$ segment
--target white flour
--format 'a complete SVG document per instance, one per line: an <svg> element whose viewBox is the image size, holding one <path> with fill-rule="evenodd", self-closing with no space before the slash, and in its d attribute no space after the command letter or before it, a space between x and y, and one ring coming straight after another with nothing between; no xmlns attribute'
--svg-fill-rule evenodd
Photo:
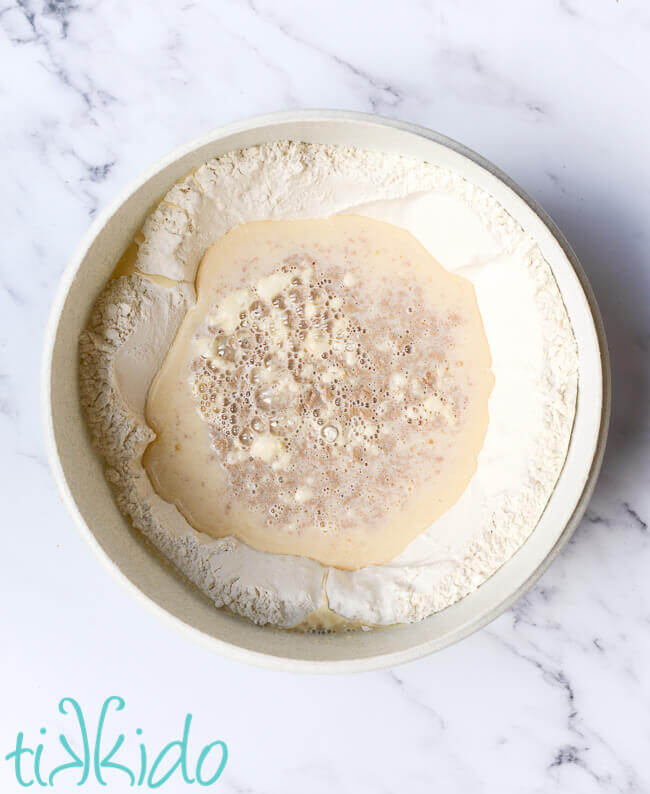
<svg viewBox="0 0 650 794"><path fill-rule="evenodd" d="M563 467L574 417L577 388L577 350L564 305L550 269L534 242L492 196L445 169L397 156L331 146L278 142L222 156L209 162L172 188L145 224L137 262L139 271L179 280L171 289L137 274L110 282L98 300L88 328L80 340L82 398L94 443L107 464L106 474L120 507L144 535L184 574L216 603L260 623L292 627L325 603L345 618L380 625L418 620L451 604L476 588L512 556L536 525ZM215 540L193 530L176 509L156 495L141 465L141 454L154 435L143 420L146 392L193 297L192 281L205 249L236 224L254 220L327 216L344 210L365 214L408 228L447 269L460 272L473 282L491 350L496 384L489 401L490 423L476 474L459 501L391 563L352 571L332 570L308 559L262 553L233 538Z"/></svg>

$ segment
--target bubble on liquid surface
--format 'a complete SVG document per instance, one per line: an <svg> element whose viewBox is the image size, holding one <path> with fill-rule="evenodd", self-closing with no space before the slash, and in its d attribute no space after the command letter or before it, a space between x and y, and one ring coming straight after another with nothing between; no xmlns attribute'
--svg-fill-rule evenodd
<svg viewBox="0 0 650 794"><path fill-rule="evenodd" d="M338 439L339 432L336 426L329 424L322 426L321 435L325 441L329 443L333 443Z"/></svg>
<svg viewBox="0 0 650 794"><path fill-rule="evenodd" d="M246 447L251 445L253 441L253 436L251 432L247 430L243 430L239 436L239 440L242 445Z"/></svg>
<svg viewBox="0 0 650 794"><path fill-rule="evenodd" d="M257 391L256 400L259 407L265 410L269 410L272 406L273 402L273 396L271 390L268 388L264 388Z"/></svg>

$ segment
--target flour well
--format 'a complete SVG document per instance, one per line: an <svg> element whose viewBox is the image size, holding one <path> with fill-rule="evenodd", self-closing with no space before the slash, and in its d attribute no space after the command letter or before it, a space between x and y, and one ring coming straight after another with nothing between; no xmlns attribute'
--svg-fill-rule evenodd
<svg viewBox="0 0 650 794"><path fill-rule="evenodd" d="M467 279L444 270L412 235L397 226L358 215L338 215L325 219L257 222L239 225L208 250L197 277L197 304L188 312L148 396L146 419L157 435L142 461L158 494L176 505L193 527L214 537L235 536L254 547L271 553L301 556L350 570L390 561L457 500L474 474L488 423L487 403L493 381L489 351L473 287Z"/></svg>
<svg viewBox="0 0 650 794"><path fill-rule="evenodd" d="M172 188L144 225L133 274L112 281L102 293L80 342L82 399L94 443L106 462L106 473L120 507L140 531L184 574L215 602L258 623L292 627L327 605L347 621L377 625L418 620L458 600L481 584L517 550L536 525L564 464L574 416L577 387L577 351L566 312L551 272L536 244L491 196L446 169L396 156L331 146L278 142L218 157ZM174 506L157 496L142 467L142 454L154 437L144 418L145 395L194 296L192 280L206 249L234 226L254 220L325 217L350 212L384 220L409 230L447 270L460 273L473 283L492 356L495 385L488 404L490 423L474 477L456 504L389 563L348 571L327 567L306 558L258 551L232 537L215 539L193 530ZM147 278L147 274L174 280L172 286Z"/></svg>

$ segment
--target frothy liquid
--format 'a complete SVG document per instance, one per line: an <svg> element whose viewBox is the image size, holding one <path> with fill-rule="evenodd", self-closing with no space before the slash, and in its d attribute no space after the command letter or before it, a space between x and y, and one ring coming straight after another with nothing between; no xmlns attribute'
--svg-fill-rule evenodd
<svg viewBox="0 0 650 794"><path fill-rule="evenodd" d="M407 231L386 223L352 215L315 220L267 221L239 225L207 251L197 275L197 304L187 315L148 396L147 419L158 436L145 453L144 464L158 494L176 505L193 527L214 537L234 535L255 548L274 553L302 555L346 570L389 561L458 499L474 472L488 423L487 400L493 383L489 351L471 283L444 270Z"/></svg>

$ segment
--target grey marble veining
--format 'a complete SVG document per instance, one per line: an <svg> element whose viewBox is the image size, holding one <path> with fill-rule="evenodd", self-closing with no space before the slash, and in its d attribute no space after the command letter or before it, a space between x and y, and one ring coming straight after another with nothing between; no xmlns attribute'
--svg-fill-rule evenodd
<svg viewBox="0 0 650 794"><path fill-rule="evenodd" d="M454 0L304 4L295 0L223 0L219 2L56 0L0 0L2 163L0 286L0 453L5 499L3 584L13 606L2 622L12 652L4 655L2 748L21 726L39 726L63 695L73 693L93 708L109 693L120 692L152 737L166 738L187 711L194 711L198 732L226 738L232 755L220 788L233 792L523 792L650 792L650 521L649 412L650 306L649 5L643 0L540 0L478 4ZM613 421L602 475L584 521L562 554L528 596L484 630L438 655L395 670L333 679L270 674L227 662L185 641L144 614L96 565L58 500L42 449L38 398L39 358L49 304L66 261L96 212L139 171L173 146L218 124L254 113L297 107L340 107L376 112L431 126L481 152L511 175L552 214L579 254L601 304L610 343L614 382Z"/></svg>

